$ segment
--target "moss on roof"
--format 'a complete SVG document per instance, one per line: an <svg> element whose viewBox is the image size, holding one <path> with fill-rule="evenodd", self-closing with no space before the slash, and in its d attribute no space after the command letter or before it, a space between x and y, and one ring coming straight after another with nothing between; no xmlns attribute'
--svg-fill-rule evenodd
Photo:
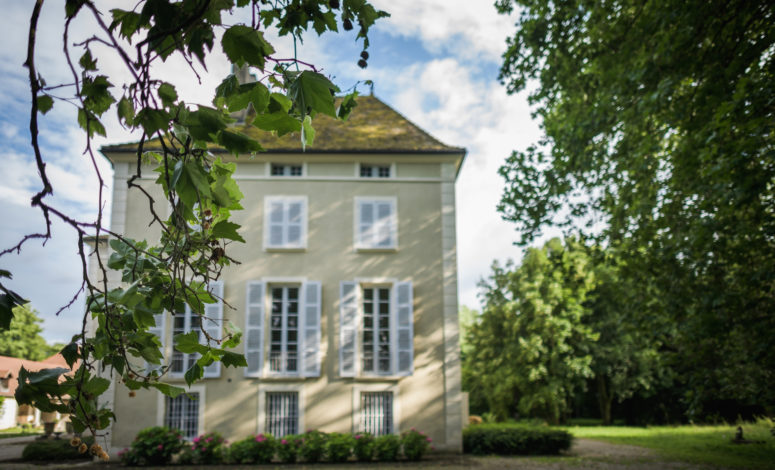
<svg viewBox="0 0 775 470"><path fill-rule="evenodd" d="M372 96L359 96L357 100L357 105L347 120L343 122L324 115L318 115L312 122L316 132L313 146L307 146L307 152L322 152L326 153L362 151L372 153L382 152L433 153L464 153L465 149L447 145L434 138L383 102ZM302 152L299 133L292 133L279 137L273 133L263 131L251 126L242 126L239 130L259 141L263 148L268 151L293 152ZM121 151L133 151L137 148L135 143L104 146L102 152ZM147 149L158 148L158 141L151 141L146 144Z"/></svg>

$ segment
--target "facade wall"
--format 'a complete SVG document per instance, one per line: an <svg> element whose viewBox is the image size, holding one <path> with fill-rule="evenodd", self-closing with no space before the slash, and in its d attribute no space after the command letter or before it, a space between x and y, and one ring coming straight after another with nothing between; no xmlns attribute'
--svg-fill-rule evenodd
<svg viewBox="0 0 775 470"><path fill-rule="evenodd" d="M260 391L287 388L300 391L304 428L343 432L356 431L354 412L359 391L395 390L396 407L395 426L397 432L414 427L428 433L438 447L459 450L461 414L457 330L456 269L454 254L454 199L449 200L455 177L453 162L442 172L443 159L435 156L417 163L403 156L383 158L392 166L392 179L357 178L358 158L340 155L304 164L304 178L273 178L268 176L269 162L300 162L297 157L265 155L252 161L239 160L236 178L245 197L242 202L245 210L232 212L232 219L241 225L240 233L248 242L228 245L227 254L243 263L229 267L223 275L225 304L223 317L245 330L246 283L274 278L300 278L321 282L321 375L315 378L248 378L242 369L221 367L220 378L205 379L199 384L204 396L204 416L199 428L218 431L232 441L260 431ZM383 278L412 282L414 293L414 370L411 376L380 378L339 377L339 298L340 281ZM302 251L268 251L264 249L264 200L266 196L307 196L307 248ZM362 252L354 249L355 197L385 197L397 200L398 246L396 250ZM164 402L156 392L139 390L133 399L124 385L116 384L114 401L118 422L113 428L113 446L127 446L140 429L162 423ZM131 189L125 197L126 214L114 210L114 226L122 223L129 238L154 240L160 232L148 232L149 212L145 198ZM142 182L159 201L164 199L150 179ZM171 329L169 320L165 330L167 353L171 353ZM119 159L114 157L117 179L126 174ZM116 221L115 213L125 219ZM183 380L168 379L172 384Z"/></svg>

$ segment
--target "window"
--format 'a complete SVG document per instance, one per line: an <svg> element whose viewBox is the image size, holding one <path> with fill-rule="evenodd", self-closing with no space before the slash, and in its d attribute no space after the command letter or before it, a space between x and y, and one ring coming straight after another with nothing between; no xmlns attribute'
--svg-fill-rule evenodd
<svg viewBox="0 0 775 470"><path fill-rule="evenodd" d="M397 249L397 229L396 198L355 198L355 249Z"/></svg>
<svg viewBox="0 0 775 470"><path fill-rule="evenodd" d="M362 336L363 356L362 371L369 373L389 374L391 370L390 363L390 288L363 288L363 315Z"/></svg>
<svg viewBox="0 0 775 470"><path fill-rule="evenodd" d="M339 345L340 375L345 377L362 376L390 376L411 375L413 371L413 294L411 282L403 282L372 280L374 281L345 281L340 284L340 304Z"/></svg>
<svg viewBox="0 0 775 470"><path fill-rule="evenodd" d="M266 392L266 423L265 432L269 433L277 437L298 433L299 413L299 405L298 392Z"/></svg>
<svg viewBox="0 0 775 470"><path fill-rule="evenodd" d="M221 338L221 330L223 303L223 283L214 281L210 286L210 291L216 299L216 303L205 304L203 317L191 311L187 304L184 312L178 313L173 316L173 337L179 334L185 334L195 330L199 333L200 343L207 344L207 339L202 330L203 328L210 337L217 340ZM199 354L187 354L173 349L170 371L173 376L182 376L199 358ZM205 368L203 377L220 377L220 362L215 362ZM204 320L204 325L200 324Z"/></svg>
<svg viewBox="0 0 775 470"><path fill-rule="evenodd" d="M360 164L360 176L368 178L389 178L391 175L391 165L374 165Z"/></svg>
<svg viewBox="0 0 775 470"><path fill-rule="evenodd" d="M265 248L272 249L301 249L306 248L307 218L307 198L303 196L272 196L265 198L264 243Z"/></svg>
<svg viewBox="0 0 775 470"><path fill-rule="evenodd" d="M384 435L393 433L394 426L393 419L393 392L361 392L360 401L360 431L369 433L376 436Z"/></svg>
<svg viewBox="0 0 775 470"><path fill-rule="evenodd" d="M245 338L245 353L247 364L245 375L251 377L259 377L263 374L308 377L316 377L320 375L320 345L321 283L317 281L308 281L302 278L283 278L264 281L252 281L247 283ZM264 352L265 341L267 345Z"/></svg>
<svg viewBox="0 0 775 470"><path fill-rule="evenodd" d="M277 164L271 163L271 176L289 176L298 177L302 176L303 170L302 165L298 164Z"/></svg>
<svg viewBox="0 0 775 470"><path fill-rule="evenodd" d="M174 398L167 396L165 406L166 412L164 425L170 428L180 430L186 440L191 440L198 436L199 432L199 416L200 396L198 392L190 392L187 394L181 394Z"/></svg>
<svg viewBox="0 0 775 470"><path fill-rule="evenodd" d="M269 356L270 371L278 373L298 373L299 331L299 287L271 287L270 349Z"/></svg>

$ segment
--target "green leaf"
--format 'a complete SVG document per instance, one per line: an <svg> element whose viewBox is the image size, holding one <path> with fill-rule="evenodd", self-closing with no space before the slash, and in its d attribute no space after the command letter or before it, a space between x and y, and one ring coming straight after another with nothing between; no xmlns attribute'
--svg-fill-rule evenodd
<svg viewBox="0 0 775 470"><path fill-rule="evenodd" d="M206 353L209 348L206 346L199 343L199 333L196 331L191 331L187 333L175 335L174 340L175 349L180 352L188 354L193 353L199 353L201 354Z"/></svg>
<svg viewBox="0 0 775 470"><path fill-rule="evenodd" d="M248 104L252 104L254 110L258 113L262 113L266 108L269 102L270 96L269 90L260 82L251 83L240 85L234 93L226 97L225 101L230 112L241 110L246 108Z"/></svg>
<svg viewBox="0 0 775 470"><path fill-rule="evenodd" d="M97 69L96 64L97 60L93 59L89 49L88 48L82 56L79 61L80 66L82 67L84 71L96 71Z"/></svg>
<svg viewBox="0 0 775 470"><path fill-rule="evenodd" d="M221 362L227 367L247 367L247 364L245 356L241 354L225 351L221 358Z"/></svg>
<svg viewBox="0 0 775 470"><path fill-rule="evenodd" d="M222 38L221 44L224 52L231 62L241 67L245 64L253 65L264 71L265 57L275 52L273 48L264 38L263 33L247 26L243 25L235 25L226 30Z"/></svg>
<svg viewBox="0 0 775 470"><path fill-rule="evenodd" d="M288 91L288 95L295 104L299 112L302 116L319 112L333 117L337 117L334 105L334 93L340 91L338 87L320 73L309 71L302 71L289 86Z"/></svg>
<svg viewBox="0 0 775 470"><path fill-rule="evenodd" d="M98 116L108 110L115 100L108 90L113 86L104 75L100 75L93 78L87 76L83 80L80 95L83 99L85 109L93 113Z"/></svg>
<svg viewBox="0 0 775 470"><path fill-rule="evenodd" d="M86 130L89 137L93 137L94 133L104 136L106 136L105 128L97 118L92 113L81 108L79 108L77 118L79 125L82 129Z"/></svg>
<svg viewBox="0 0 775 470"><path fill-rule="evenodd" d="M85 0L67 0L65 4L65 8L66 18L70 19L74 17L78 12L85 2Z"/></svg>
<svg viewBox="0 0 775 470"><path fill-rule="evenodd" d="M346 120L357 105L355 98L358 96L358 92L354 91L343 98L337 111L337 117L342 120Z"/></svg>
<svg viewBox="0 0 775 470"><path fill-rule="evenodd" d="M301 124L298 119L294 118L284 111L277 111L279 112L261 114L257 115L253 121L253 125L263 130L277 132L278 136L281 136L291 132L300 131L301 129Z"/></svg>
<svg viewBox="0 0 775 470"><path fill-rule="evenodd" d="M237 241L245 243L246 241L241 237L237 231L240 227L240 225L235 223L224 220L217 223L212 229L212 236L216 238L223 238Z"/></svg>
<svg viewBox="0 0 775 470"><path fill-rule="evenodd" d="M236 156L247 153L252 154L263 150L259 142L243 134L229 131L227 130L223 130L218 133L218 143Z"/></svg>
<svg viewBox="0 0 775 470"><path fill-rule="evenodd" d="M83 389L86 392L96 396L100 395L106 391L109 387L111 382L108 379L100 377L93 377L85 383Z"/></svg>
<svg viewBox="0 0 775 470"><path fill-rule="evenodd" d="M302 126L301 140L302 142L302 148L305 149L307 145L312 145L314 140L315 135L315 131L312 125L312 121L311 116L307 115L304 119Z"/></svg>
<svg viewBox="0 0 775 470"><path fill-rule="evenodd" d="M122 122L129 126L133 125L135 114L134 108L132 102L126 97L122 97L119 101L117 107L117 111L119 122Z"/></svg>
<svg viewBox="0 0 775 470"><path fill-rule="evenodd" d="M148 385L159 390L163 394L172 398L175 398L185 392L184 388L171 385L166 383L160 382L150 382Z"/></svg>
<svg viewBox="0 0 775 470"><path fill-rule="evenodd" d="M153 108L146 107L139 111L137 114L135 122L140 124L147 135L150 136L159 131L166 131L168 127L170 119L170 115L165 111Z"/></svg>
<svg viewBox="0 0 775 470"><path fill-rule="evenodd" d="M37 97L38 111L45 115L53 106L53 100L50 96L46 95L40 95Z"/></svg>
<svg viewBox="0 0 775 470"><path fill-rule="evenodd" d="M188 131L192 138L199 141L216 142L216 137L218 132L227 128L229 118L220 111L210 107L199 106L197 110L189 113L182 124L187 127Z"/></svg>
<svg viewBox="0 0 775 470"><path fill-rule="evenodd" d="M0 303L0 331L10 329L10 323L13 317L13 308L19 306L25 305L28 301L24 299L19 295L13 291L7 289L0 283ZM9 275L4 277L11 277L9 272L5 271Z"/></svg>
<svg viewBox="0 0 775 470"><path fill-rule="evenodd" d="M189 369L185 372L184 377L187 384L190 385L202 378L204 370L196 361Z"/></svg>
<svg viewBox="0 0 775 470"><path fill-rule="evenodd" d="M77 361L80 356L79 351L79 345L75 342L71 342L64 347L60 352L63 357L70 368L72 369L73 366Z"/></svg>
<svg viewBox="0 0 775 470"><path fill-rule="evenodd" d="M199 161L189 161L184 163L184 171L193 185L200 195L209 198L211 197L211 193L207 174Z"/></svg>
<svg viewBox="0 0 775 470"><path fill-rule="evenodd" d="M166 82L159 86L158 93L162 101L162 104L166 107L172 107L178 99L178 95L173 85Z"/></svg>

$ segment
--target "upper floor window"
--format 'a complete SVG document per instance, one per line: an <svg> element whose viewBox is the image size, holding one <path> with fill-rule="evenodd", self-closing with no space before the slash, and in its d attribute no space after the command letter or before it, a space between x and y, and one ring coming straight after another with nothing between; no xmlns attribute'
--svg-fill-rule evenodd
<svg viewBox="0 0 775 470"><path fill-rule="evenodd" d="M370 178L391 178L391 165L376 165L360 164L360 176Z"/></svg>
<svg viewBox="0 0 775 470"><path fill-rule="evenodd" d="M307 198L303 196L271 196L265 198L264 247L270 249L301 249L306 248L307 222Z"/></svg>
<svg viewBox="0 0 775 470"><path fill-rule="evenodd" d="M396 198L355 198L355 249L397 249L397 225Z"/></svg>
<svg viewBox="0 0 775 470"><path fill-rule="evenodd" d="M294 176L298 177L302 176L303 170L303 166L299 164L279 164L271 163L271 176Z"/></svg>

